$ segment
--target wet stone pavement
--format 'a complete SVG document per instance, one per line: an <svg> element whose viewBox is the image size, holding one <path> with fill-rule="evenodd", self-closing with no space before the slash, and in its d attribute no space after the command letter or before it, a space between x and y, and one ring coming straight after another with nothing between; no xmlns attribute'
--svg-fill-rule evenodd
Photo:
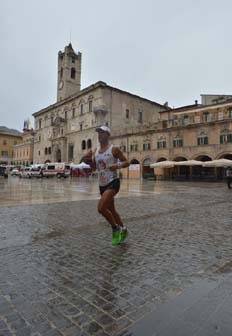
<svg viewBox="0 0 232 336"><path fill-rule="evenodd" d="M231 191L222 183L137 182L122 181L122 191L116 199L116 205L130 231L128 241L116 247L111 247L111 230L102 217L96 212L98 197L97 184L95 180L31 180L10 178L0 182L0 336L16 335L21 336L77 336L81 335L114 336L219 335L232 335L232 326L229 322L232 316L232 226Z"/></svg>

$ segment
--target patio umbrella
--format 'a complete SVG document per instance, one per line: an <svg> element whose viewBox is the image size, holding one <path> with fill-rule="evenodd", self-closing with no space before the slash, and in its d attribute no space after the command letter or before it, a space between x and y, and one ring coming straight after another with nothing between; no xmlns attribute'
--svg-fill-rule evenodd
<svg viewBox="0 0 232 336"><path fill-rule="evenodd" d="M150 165L150 168L169 168L174 167L174 163L175 162L171 161L166 160L166 161L157 162Z"/></svg>
<svg viewBox="0 0 232 336"><path fill-rule="evenodd" d="M174 162L174 165L177 166L202 166L203 164L203 162L202 161L192 160L188 160L184 161L180 161Z"/></svg>
<svg viewBox="0 0 232 336"><path fill-rule="evenodd" d="M231 166L232 168L232 160L224 159L217 159L219 160L208 161L204 162L203 165L205 167L227 167Z"/></svg>

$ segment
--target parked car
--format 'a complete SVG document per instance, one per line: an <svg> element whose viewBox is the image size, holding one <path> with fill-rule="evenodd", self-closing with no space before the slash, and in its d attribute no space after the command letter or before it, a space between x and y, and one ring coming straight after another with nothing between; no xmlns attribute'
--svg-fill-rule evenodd
<svg viewBox="0 0 232 336"><path fill-rule="evenodd" d="M11 176L18 176L19 174L19 169L17 168L15 168L11 170Z"/></svg>
<svg viewBox="0 0 232 336"><path fill-rule="evenodd" d="M30 178L35 177L42 177L41 169L38 167L26 167L19 172L19 177L26 177Z"/></svg>
<svg viewBox="0 0 232 336"><path fill-rule="evenodd" d="M41 170L41 172L42 176L47 177L51 177L55 176L59 178L63 177L65 178L70 176L70 172L71 170L70 165L63 163L65 162L60 162L58 163L47 163Z"/></svg>
<svg viewBox="0 0 232 336"><path fill-rule="evenodd" d="M6 169L6 166L0 166L0 176L4 176L2 177L7 178L8 177L8 173Z"/></svg>

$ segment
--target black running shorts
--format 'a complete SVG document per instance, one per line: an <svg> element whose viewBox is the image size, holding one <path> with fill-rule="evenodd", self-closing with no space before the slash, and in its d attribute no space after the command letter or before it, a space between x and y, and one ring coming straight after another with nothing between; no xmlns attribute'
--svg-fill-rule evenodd
<svg viewBox="0 0 232 336"><path fill-rule="evenodd" d="M117 193L119 192L120 186L120 180L121 179L117 178L115 179L107 185L105 186L99 186L100 193L101 195L103 194L105 190L112 189L114 189L116 192Z"/></svg>

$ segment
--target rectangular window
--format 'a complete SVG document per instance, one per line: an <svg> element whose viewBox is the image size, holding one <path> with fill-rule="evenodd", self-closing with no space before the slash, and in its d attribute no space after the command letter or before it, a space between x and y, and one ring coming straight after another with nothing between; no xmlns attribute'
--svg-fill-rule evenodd
<svg viewBox="0 0 232 336"><path fill-rule="evenodd" d="M126 119L129 119L129 109L126 109Z"/></svg>
<svg viewBox="0 0 232 336"><path fill-rule="evenodd" d="M73 108L72 111L72 118L75 118L75 108Z"/></svg>
<svg viewBox="0 0 232 336"><path fill-rule="evenodd" d="M137 150L137 144L133 144L130 146L131 152L136 152Z"/></svg>
<svg viewBox="0 0 232 336"><path fill-rule="evenodd" d="M206 136L202 137L198 137L197 140L197 145L207 145L208 143L208 137Z"/></svg>
<svg viewBox="0 0 232 336"><path fill-rule="evenodd" d="M65 111L65 120L67 120L68 113L67 115L67 113L69 112Z"/></svg>
<svg viewBox="0 0 232 336"><path fill-rule="evenodd" d="M92 100L90 100L89 103L89 112L92 112Z"/></svg>
<svg viewBox="0 0 232 336"><path fill-rule="evenodd" d="M162 122L162 126L163 128L167 128L168 126L168 121L167 120L163 120Z"/></svg>
<svg viewBox="0 0 232 336"><path fill-rule="evenodd" d="M142 123L143 121L143 112L142 111L138 111L138 123Z"/></svg>
<svg viewBox="0 0 232 336"><path fill-rule="evenodd" d="M232 108L229 108L228 111L229 117L231 120L232 116Z"/></svg>
<svg viewBox="0 0 232 336"><path fill-rule="evenodd" d="M71 161L73 160L74 148L73 144L69 144L68 151L68 160Z"/></svg>
<svg viewBox="0 0 232 336"><path fill-rule="evenodd" d="M143 151L147 151L150 150L151 146L150 147L150 143L143 143Z"/></svg>
<svg viewBox="0 0 232 336"><path fill-rule="evenodd" d="M211 120L211 116L209 112L204 112L203 115L203 122L210 122Z"/></svg>
<svg viewBox="0 0 232 336"><path fill-rule="evenodd" d="M166 141L158 141L157 144L157 148L159 149L166 148Z"/></svg>
<svg viewBox="0 0 232 336"><path fill-rule="evenodd" d="M39 129L43 128L42 127L42 119L39 119Z"/></svg>
<svg viewBox="0 0 232 336"><path fill-rule="evenodd" d="M174 127L177 126L178 126L178 121L177 116L174 116L173 119L172 123Z"/></svg>
<svg viewBox="0 0 232 336"><path fill-rule="evenodd" d="M3 145L7 145L7 140L5 139L3 139Z"/></svg>
<svg viewBox="0 0 232 336"><path fill-rule="evenodd" d="M223 135L220 135L220 144L223 144L232 143L232 134L227 134Z"/></svg>
<svg viewBox="0 0 232 336"><path fill-rule="evenodd" d="M188 125L189 123L189 116L184 116L182 120L182 124L184 125Z"/></svg>
<svg viewBox="0 0 232 336"><path fill-rule="evenodd" d="M14 145L17 145L17 140L14 140Z"/></svg>
<svg viewBox="0 0 232 336"><path fill-rule="evenodd" d="M8 151L3 151L1 152L3 157L8 157Z"/></svg>
<svg viewBox="0 0 232 336"><path fill-rule="evenodd" d="M84 109L84 107L82 103L80 106L80 113L82 116Z"/></svg>
<svg viewBox="0 0 232 336"><path fill-rule="evenodd" d="M173 147L183 147L183 140L181 139L174 139L173 142Z"/></svg>
<svg viewBox="0 0 232 336"><path fill-rule="evenodd" d="M120 145L120 149L122 152L126 152L126 146L124 145Z"/></svg>

